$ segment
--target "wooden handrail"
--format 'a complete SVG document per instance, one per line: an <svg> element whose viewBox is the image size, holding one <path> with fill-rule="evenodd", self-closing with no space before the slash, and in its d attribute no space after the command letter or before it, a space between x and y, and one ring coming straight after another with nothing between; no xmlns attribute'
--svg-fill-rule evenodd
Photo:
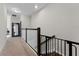
<svg viewBox="0 0 79 59"><path fill-rule="evenodd" d="M49 38L47 41L49 41L49 40L54 38L55 39L61 40L73 43L74 44L79 45L79 43L77 42L72 41L59 38L56 38L55 35L51 36L41 35L42 36ZM46 41L43 41L41 44L45 43Z"/></svg>
<svg viewBox="0 0 79 59"><path fill-rule="evenodd" d="M38 30L35 28L20 28L23 30Z"/></svg>
<svg viewBox="0 0 79 59"><path fill-rule="evenodd" d="M44 35L40 35L49 39L47 39L48 42L49 40L54 38L55 36L54 34L52 37ZM46 41L41 42L41 45L45 43L47 41L45 40Z"/></svg>

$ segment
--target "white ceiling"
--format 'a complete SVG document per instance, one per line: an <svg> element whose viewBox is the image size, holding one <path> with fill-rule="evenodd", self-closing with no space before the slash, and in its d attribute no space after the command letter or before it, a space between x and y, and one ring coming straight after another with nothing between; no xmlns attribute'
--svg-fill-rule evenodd
<svg viewBox="0 0 79 59"><path fill-rule="evenodd" d="M9 13L15 13L14 10L12 12L12 8L14 8L18 10L19 11L21 11L21 14L30 16L31 15L46 7L48 4L49 3L7 3L9 4L5 4ZM36 9L33 7L36 5L38 5L38 8Z"/></svg>

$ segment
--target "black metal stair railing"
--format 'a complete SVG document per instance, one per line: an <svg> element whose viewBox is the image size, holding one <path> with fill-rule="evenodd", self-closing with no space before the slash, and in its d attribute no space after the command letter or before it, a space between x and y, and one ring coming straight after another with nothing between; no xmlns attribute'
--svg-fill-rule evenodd
<svg viewBox="0 0 79 59"><path fill-rule="evenodd" d="M72 47L74 47L75 49L74 51L75 53L74 53L76 57L78 53L77 52L78 49L77 49L76 45L79 45L79 43L62 39L64 39L56 38L56 36L55 35L51 37L50 36L46 36L46 35L41 35L41 39L43 37L44 38L44 41L42 41L40 46L43 46L43 47L41 47L41 49L42 51L41 51L41 55L44 55L44 56L66 56L67 55L68 56L69 55L69 56L72 56L73 54L72 52L73 52L73 48ZM44 48L43 51L42 48ZM76 44L74 45L74 44ZM42 40L43 40L43 39ZM45 48L44 47L45 47ZM44 52L44 53L43 53Z"/></svg>
<svg viewBox="0 0 79 59"><path fill-rule="evenodd" d="M37 43L36 41L37 45L37 49L36 54L37 52L38 56L42 55L47 56L69 56L67 55L72 56L74 54L76 57L78 53L78 51L77 53L78 49L77 45L79 45L79 43L72 41L70 41L58 38L54 35L52 36L41 35L40 33L41 31L40 30L42 29L38 28L34 29L36 28L23 28L20 30L25 30L26 34L26 41L28 44L27 39L28 41L27 36L27 30L32 30L33 32L33 30L37 31ZM75 50L72 49L74 48ZM75 53L72 52L74 51ZM43 39L42 40L42 38L43 38Z"/></svg>

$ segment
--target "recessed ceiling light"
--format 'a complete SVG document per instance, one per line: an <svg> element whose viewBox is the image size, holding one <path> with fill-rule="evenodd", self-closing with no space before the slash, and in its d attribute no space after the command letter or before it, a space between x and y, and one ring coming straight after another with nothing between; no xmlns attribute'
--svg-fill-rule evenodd
<svg viewBox="0 0 79 59"><path fill-rule="evenodd" d="M33 7L37 9L38 7L38 5L36 5Z"/></svg>
<svg viewBox="0 0 79 59"><path fill-rule="evenodd" d="M21 13L21 11L17 8L12 8L12 11L16 13Z"/></svg>
<svg viewBox="0 0 79 59"><path fill-rule="evenodd" d="M17 10L13 10L17 13L21 13L21 11Z"/></svg>

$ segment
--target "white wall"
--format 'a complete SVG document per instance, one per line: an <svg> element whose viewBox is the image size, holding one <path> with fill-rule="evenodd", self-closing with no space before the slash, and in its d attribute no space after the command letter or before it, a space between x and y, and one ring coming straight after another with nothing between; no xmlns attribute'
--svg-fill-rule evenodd
<svg viewBox="0 0 79 59"><path fill-rule="evenodd" d="M6 41L6 36L7 32L6 34L7 26L7 22L6 13L6 9L4 4L0 4L0 52L4 46L4 45Z"/></svg>
<svg viewBox="0 0 79 59"><path fill-rule="evenodd" d="M30 27L30 22L31 22L30 20L30 16L21 15L22 27L22 28L26 28Z"/></svg>
<svg viewBox="0 0 79 59"><path fill-rule="evenodd" d="M55 35L60 38L62 38L66 40L70 40L74 41L79 42L79 4L49 4L48 6L39 12L33 15L32 14L31 21L31 26L34 27L40 27L41 29L41 34L49 35L50 36ZM79 50L77 51L79 52ZM77 54L79 55L79 53Z"/></svg>
<svg viewBox="0 0 79 59"><path fill-rule="evenodd" d="M51 4L49 5L38 13L33 15L32 14L31 21L31 26L34 27L41 27L41 33L44 34L52 36L52 35L56 35L58 37L63 38L67 40L71 40L79 42L79 4Z"/></svg>
<svg viewBox="0 0 79 59"><path fill-rule="evenodd" d="M31 23L30 18L30 16L21 15L21 16L22 28L29 28L30 26L30 21ZM26 34L25 30L22 30L22 37L25 41L26 39Z"/></svg>
<svg viewBox="0 0 79 59"><path fill-rule="evenodd" d="M12 32L11 29L11 14L8 14L7 12L7 28L10 32L9 31L9 35L6 36L12 37L10 36L12 35L11 32Z"/></svg>
<svg viewBox="0 0 79 59"><path fill-rule="evenodd" d="M20 15L16 15L15 13L16 17L14 15L13 17L11 13L11 24L12 22L15 23L20 23L21 19L20 21L21 17Z"/></svg>

